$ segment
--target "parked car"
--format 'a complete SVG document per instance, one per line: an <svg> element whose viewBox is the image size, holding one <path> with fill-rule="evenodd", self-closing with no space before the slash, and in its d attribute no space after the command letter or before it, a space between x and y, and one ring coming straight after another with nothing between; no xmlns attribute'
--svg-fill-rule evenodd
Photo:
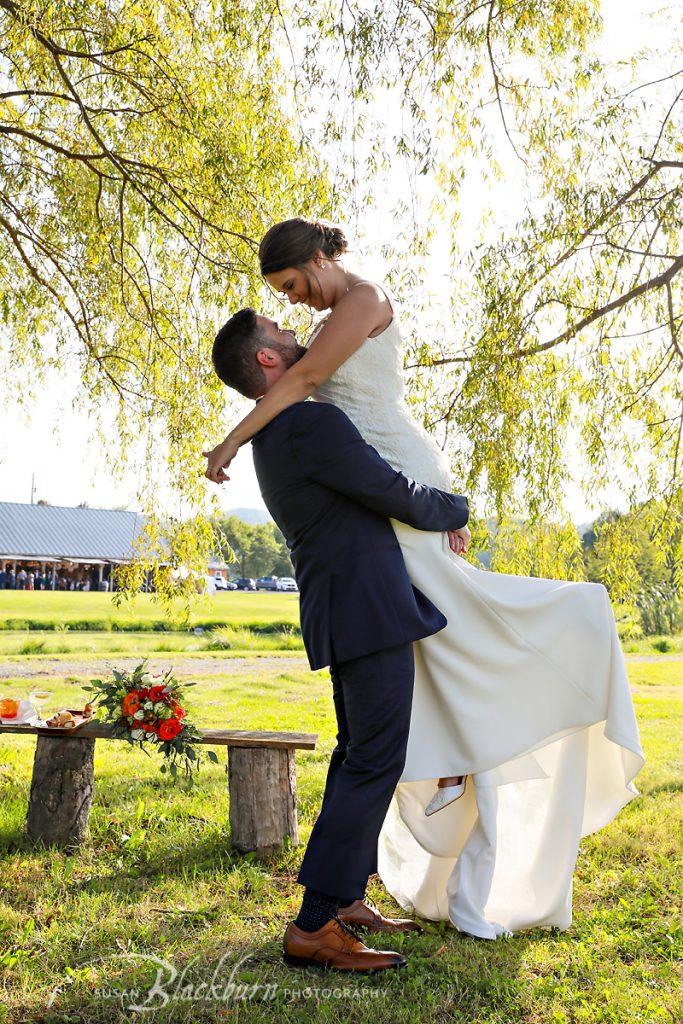
<svg viewBox="0 0 683 1024"><path fill-rule="evenodd" d="M251 578L239 578L234 581L238 590L249 591L254 591L257 589L255 580Z"/></svg>
<svg viewBox="0 0 683 1024"><path fill-rule="evenodd" d="M236 583L221 576L216 575L214 578L215 580L215 587L216 591L234 591L238 589Z"/></svg>
<svg viewBox="0 0 683 1024"><path fill-rule="evenodd" d="M278 584L278 577L271 575L269 576L265 576L259 577L256 581L256 589L261 590L274 591L278 589L277 582Z"/></svg>
<svg viewBox="0 0 683 1024"><path fill-rule="evenodd" d="M298 587L294 578L288 577L280 577L277 582L277 590L282 591L291 591L298 592Z"/></svg>

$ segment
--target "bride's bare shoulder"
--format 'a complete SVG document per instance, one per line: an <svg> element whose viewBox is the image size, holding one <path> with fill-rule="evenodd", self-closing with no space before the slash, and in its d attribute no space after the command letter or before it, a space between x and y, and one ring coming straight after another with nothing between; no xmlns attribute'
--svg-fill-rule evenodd
<svg viewBox="0 0 683 1024"><path fill-rule="evenodd" d="M340 312L350 313L355 309L362 309L366 312L376 312L376 323L371 334L380 332L386 328L392 320L394 312L390 301L382 287L374 282L363 279L353 283L337 305Z"/></svg>
<svg viewBox="0 0 683 1024"><path fill-rule="evenodd" d="M374 298L379 304L390 305L385 288L374 282L367 279L361 279L351 284L345 298L352 294L355 296L362 296L366 298Z"/></svg>
<svg viewBox="0 0 683 1024"><path fill-rule="evenodd" d="M348 341L349 329L356 330L358 346L366 337L375 337L384 331L393 320L394 312L388 299L380 286L370 281L360 280L353 283L336 303L327 315L320 320L313 329L308 340L307 346L315 339L325 325L332 325L341 330Z"/></svg>

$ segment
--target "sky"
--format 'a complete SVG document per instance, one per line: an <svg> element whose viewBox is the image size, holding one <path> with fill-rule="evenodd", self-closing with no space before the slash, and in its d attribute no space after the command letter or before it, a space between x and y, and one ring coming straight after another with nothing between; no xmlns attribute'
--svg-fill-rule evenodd
<svg viewBox="0 0 683 1024"><path fill-rule="evenodd" d="M137 493L140 480L140 469L133 459L123 479L115 479L105 453L92 435L93 427L86 414L73 407L80 383L75 374L51 378L27 409L9 395L4 396L2 415L3 428L0 440L0 501L27 502L43 499L54 505L75 505L86 501L91 507L138 507ZM603 0L602 10L606 28L601 43L601 55L616 59L627 56L646 41L656 48L659 33L665 31L646 19L648 12L663 9L668 5L647 0ZM224 512L236 507L264 508L251 462L250 444L241 449L230 470L231 480L220 488L219 501ZM566 503L571 519L578 524L591 520L607 502L616 507L624 507L624 500L616 491L602 495L599 506L592 505L580 492L577 486L569 486ZM232 406L225 423L217 423L215 436L206 440L209 447L218 442L250 403ZM577 455L570 447L568 458L573 468L578 470ZM372 266L372 252L366 252L365 266ZM365 236L366 245L371 243L373 233L371 229ZM381 209L376 212L376 224L381 224ZM477 209L473 202L467 208Z"/></svg>

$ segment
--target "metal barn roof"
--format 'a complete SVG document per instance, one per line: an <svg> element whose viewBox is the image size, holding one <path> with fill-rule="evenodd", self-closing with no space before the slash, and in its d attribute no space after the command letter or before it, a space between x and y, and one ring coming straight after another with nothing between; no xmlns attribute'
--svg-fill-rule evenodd
<svg viewBox="0 0 683 1024"><path fill-rule="evenodd" d="M142 514L131 511L0 502L0 558L59 559L79 559L90 562L100 560L113 562L130 560L134 555L132 544L144 526L145 518Z"/></svg>

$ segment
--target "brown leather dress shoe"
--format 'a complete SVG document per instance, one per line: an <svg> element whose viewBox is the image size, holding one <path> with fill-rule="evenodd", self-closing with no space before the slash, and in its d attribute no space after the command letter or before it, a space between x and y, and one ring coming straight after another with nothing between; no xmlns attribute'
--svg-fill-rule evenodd
<svg viewBox="0 0 683 1024"><path fill-rule="evenodd" d="M332 917L326 924L316 931L308 932L301 929L293 922L288 925L283 937L283 956L286 963L292 966L304 967L309 965L332 969L361 972L376 971L389 968L398 968L406 966L407 960L397 952L369 949L355 932L337 917Z"/></svg>
<svg viewBox="0 0 683 1024"><path fill-rule="evenodd" d="M355 928L362 927L375 932L386 932L423 931L422 927L418 922L411 919L394 919L385 917L372 901L358 899L345 908L337 907L337 915L342 922Z"/></svg>

